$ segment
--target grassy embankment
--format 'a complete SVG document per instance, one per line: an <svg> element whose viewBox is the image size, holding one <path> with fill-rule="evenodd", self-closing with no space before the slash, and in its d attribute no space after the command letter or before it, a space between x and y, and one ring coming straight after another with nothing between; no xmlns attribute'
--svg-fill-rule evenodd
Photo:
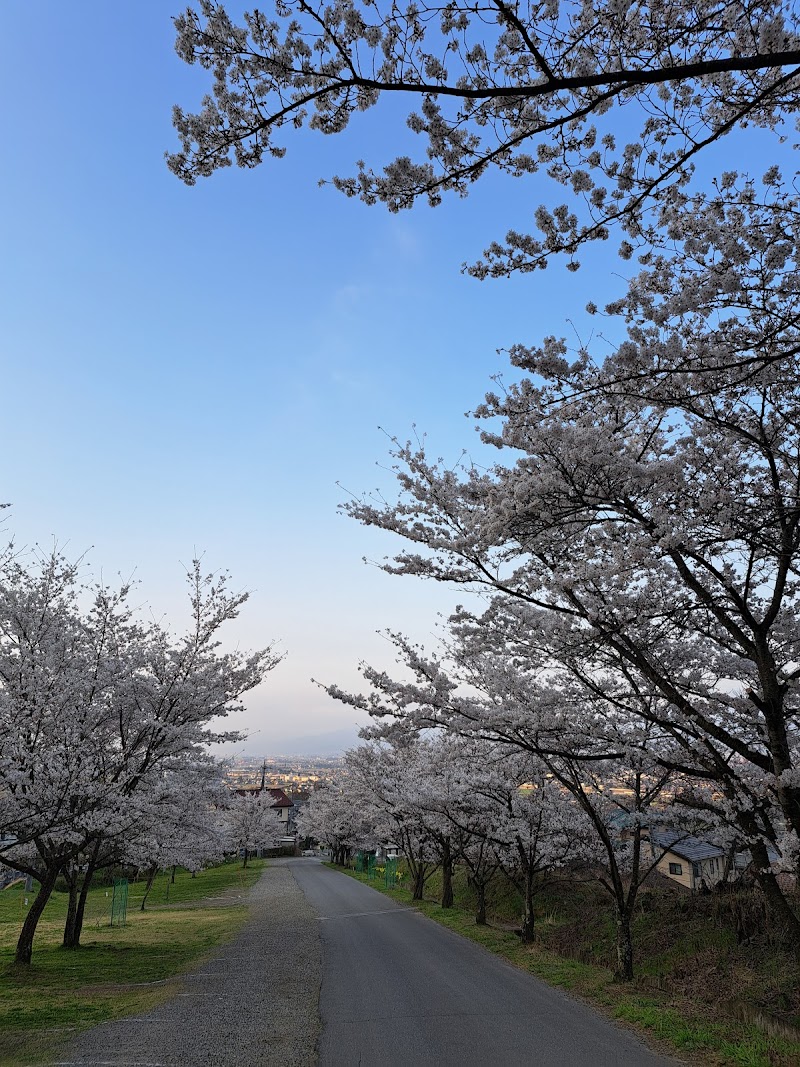
<svg viewBox="0 0 800 1067"><path fill-rule="evenodd" d="M112 890L102 885L90 892L80 950L65 950L60 947L66 910L67 894L55 892L37 930L32 965L24 968L13 965L13 951L24 913L26 893L21 883L0 892L0 1063L6 1066L47 1062L78 1031L108 1019L148 1010L170 994L173 979L220 942L231 939L247 917L242 891L254 883L263 869L264 861L255 860L243 871L239 862L227 863L198 874L196 878L179 868L173 884L168 873L160 873L148 898L145 912L140 911L145 883L130 883L126 926L109 926Z"/></svg>
<svg viewBox="0 0 800 1067"><path fill-rule="evenodd" d="M431 918L546 981L588 1001L612 1017L635 1028L690 1063L747 1067L795 1067L800 1061L800 960L769 927L757 891L717 897L685 894L666 886L643 891L634 924L636 980L628 985L613 982L614 926L609 902L597 885L560 883L540 892L536 944L524 946L513 930L520 913L518 896L505 880L497 879L493 887L488 927L474 924L474 897L461 870L455 881L456 907L444 910L435 902L440 887L434 877L426 887L426 899L417 907ZM346 872L406 905L411 903L410 888L385 889L382 882L350 871Z"/></svg>

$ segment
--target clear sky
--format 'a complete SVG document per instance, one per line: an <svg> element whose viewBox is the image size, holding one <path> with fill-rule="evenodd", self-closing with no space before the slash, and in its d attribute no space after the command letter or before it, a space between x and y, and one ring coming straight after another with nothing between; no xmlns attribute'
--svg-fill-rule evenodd
<svg viewBox="0 0 800 1067"><path fill-rule="evenodd" d="M179 620L183 605L182 568L199 551L210 569L227 568L253 596L231 638L251 648L276 639L288 656L247 703L248 752L271 752L304 738L355 729L355 713L329 700L309 679L356 686L359 659L390 666L392 653L376 632L390 625L428 642L437 619L459 599L453 592L385 575L361 560L385 556L400 547L387 535L364 529L336 513L346 489L356 493L381 485L391 494L385 431L404 439L416 427L427 432L434 452L453 459L474 444L473 420L464 417L506 365L495 349L554 333L591 332L583 307L618 294L625 268L608 247L584 258L586 267L574 275L560 267L504 282L476 282L458 270L510 227L528 227L537 202L554 194L544 180L484 179L469 198L393 216L317 186L319 178L352 171L354 159L388 162L406 137L398 101L380 106L342 136L328 138L306 131L289 141L287 157L248 173L231 168L189 189L168 172L162 155L178 147L170 116L174 102L193 110L207 86L204 75L176 58L170 17L181 5L163 0L84 0L79 4L9 0L3 5L0 295L4 456L0 498L12 502L5 529L21 544L56 540L76 555L88 549L96 571L138 575L141 601Z"/></svg>

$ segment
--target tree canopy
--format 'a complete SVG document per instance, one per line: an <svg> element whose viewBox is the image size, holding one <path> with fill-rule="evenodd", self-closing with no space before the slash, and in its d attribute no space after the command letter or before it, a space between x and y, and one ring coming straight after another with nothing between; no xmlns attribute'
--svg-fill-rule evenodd
<svg viewBox="0 0 800 1067"><path fill-rule="evenodd" d="M783 136L798 108L800 33L795 5L754 0L704 0L692 3L669 0L490 0L486 3L388 3L383 0L346 0L330 5L299 0L277 0L270 15L255 9L236 18L225 4L202 0L175 19L177 54L209 71L213 84L196 112L173 109L181 148L167 157L171 170L189 185L233 163L249 169L286 152L292 131L305 125L326 135L342 132L356 115L378 105L383 95L401 96L408 101L407 127L422 140L420 150L383 163L359 160L354 174L332 178L344 194L399 211L422 199L435 206L448 191L462 195L491 168L516 177L542 170L573 194L570 202L553 208L537 207L535 234L511 231L470 269L479 276L543 267L553 252L576 253L582 242L606 238L617 223L633 243L645 240L674 192L690 182L698 154L733 130L747 125L776 129Z"/></svg>

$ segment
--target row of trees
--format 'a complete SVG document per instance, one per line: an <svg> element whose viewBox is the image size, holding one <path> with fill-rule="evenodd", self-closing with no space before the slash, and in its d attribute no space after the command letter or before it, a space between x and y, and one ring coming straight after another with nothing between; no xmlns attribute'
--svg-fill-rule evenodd
<svg viewBox="0 0 800 1067"><path fill-rule="evenodd" d="M395 678L364 665L369 694L331 693L376 717L375 737L396 738L437 727L450 738L490 742L535 757L592 818L580 795L585 788L600 789L606 772L624 759L633 795L657 796L666 782L683 811L706 821L716 835L750 852L755 875L776 920L799 943L800 915L791 885L800 875L800 601L800 415L797 299L800 202L773 168L757 186L728 175L701 215L696 200L674 198L671 247L649 254L621 300L605 309L606 317L619 320L624 339L601 361L555 337L510 352L519 377L487 397L476 413L485 422L481 440L502 454L497 464L448 466L427 456L424 447L395 443L398 501L360 499L345 508L357 520L396 533L411 544L384 569L480 590L479 606L459 607L447 623L441 651L433 656L393 633L403 671ZM615 892L620 922L635 878L626 875Z"/></svg>
<svg viewBox="0 0 800 1067"><path fill-rule="evenodd" d="M375 849L390 843L401 849L409 868L414 899L422 899L425 883L436 868L442 871L442 907L453 905L453 867L458 862L464 866L477 901L476 922L486 923L488 887L500 872L517 887L522 901L521 936L526 942L534 939L536 896L556 878L599 880L613 906L617 927L617 975L626 980L633 976L632 918L639 888L663 855L663 849L650 847L651 835L665 820L665 800L670 788L669 776L656 772L652 761L622 756L610 760L570 757L548 761L500 743L464 737L405 737L390 744L371 742L347 753L346 773L337 783L314 793L300 817L303 831L328 845L336 862L345 863L353 849Z"/></svg>
<svg viewBox="0 0 800 1067"><path fill-rule="evenodd" d="M454 733L498 739L547 759L613 758L622 751L638 751L682 780L681 798L745 841L770 907L799 942L800 917L776 879L769 855L776 853L785 870L800 871L800 618L800 412L797 317L799 201L773 172L765 177L762 194L732 180L718 193L713 214L697 218L690 203L675 212L683 237L631 281L625 298L607 312L625 319L626 339L600 362L554 338L511 353L521 378L485 400L478 413L487 422L482 438L510 459L488 467L447 468L410 445L395 448L402 496L394 505L360 499L346 509L359 520L395 532L414 544L386 569L484 589L481 611L460 608L449 622L442 658L427 657L397 637L401 657L413 673L411 685L367 670L374 696L352 701L379 716Z"/></svg>
<svg viewBox="0 0 800 1067"><path fill-rule="evenodd" d="M17 963L30 963L35 929L60 874L67 879L71 897L63 944L78 947L88 886L97 871L122 862L146 870L179 863L193 869L220 852L220 841L233 833L238 815L221 792L220 768L207 753L208 744L238 737L214 724L239 708L241 696L258 684L280 659L270 647L256 653L222 652L219 642L220 628L236 617L248 594L230 592L226 577L204 575L197 561L188 575L191 624L182 636L173 636L161 622L142 620L130 606L130 585L113 588L81 580L81 566L57 553L31 560L7 550L0 563L0 861L39 882L39 889L23 923L16 950ZM221 807L227 811L224 829L216 816Z"/></svg>

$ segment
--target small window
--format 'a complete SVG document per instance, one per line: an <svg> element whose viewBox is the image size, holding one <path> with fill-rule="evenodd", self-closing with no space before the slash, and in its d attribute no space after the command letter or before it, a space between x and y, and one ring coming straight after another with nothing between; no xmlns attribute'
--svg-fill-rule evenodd
<svg viewBox="0 0 800 1067"><path fill-rule="evenodd" d="M692 863L693 874L695 878L700 878L702 873L700 863Z"/></svg>
<svg viewBox="0 0 800 1067"><path fill-rule="evenodd" d="M682 865L679 863L675 863L669 862L669 872L671 875L675 875L679 876L682 875Z"/></svg>

